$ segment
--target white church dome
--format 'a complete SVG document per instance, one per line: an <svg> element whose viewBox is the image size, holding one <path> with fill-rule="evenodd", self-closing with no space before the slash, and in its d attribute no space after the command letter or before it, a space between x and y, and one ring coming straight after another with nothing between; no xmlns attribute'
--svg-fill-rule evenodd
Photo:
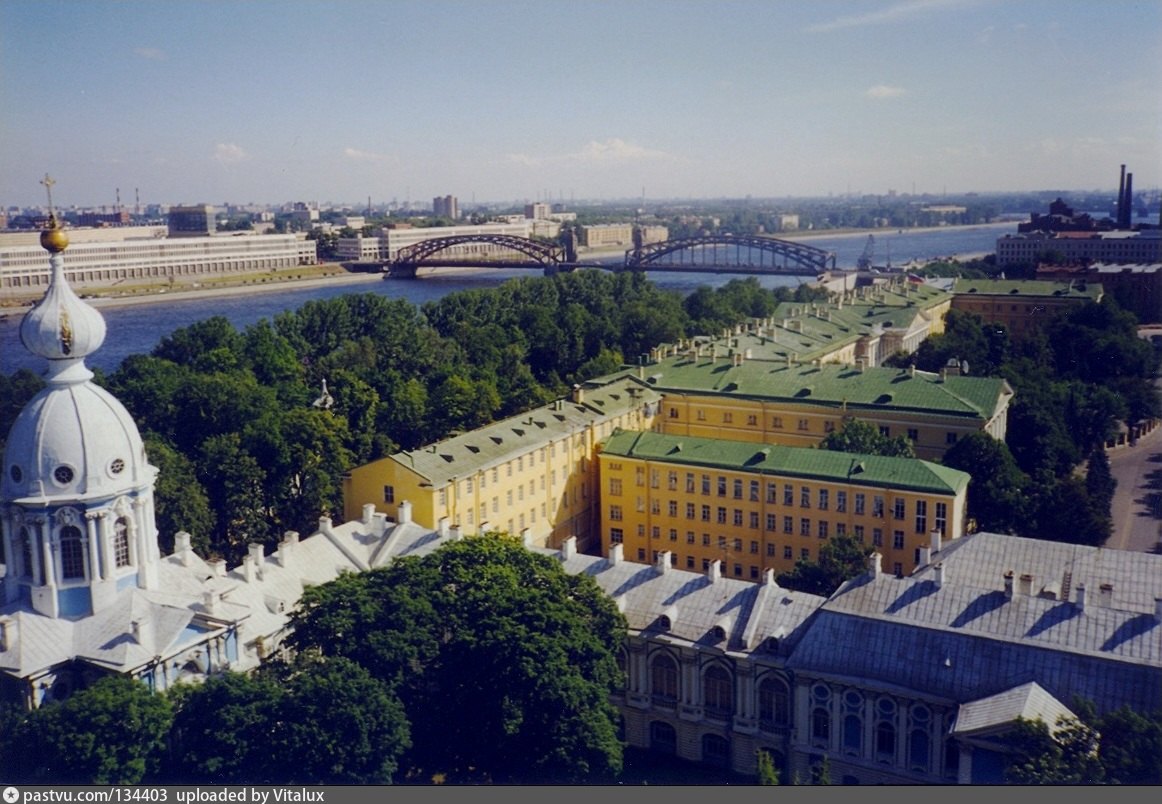
<svg viewBox="0 0 1162 804"><path fill-rule="evenodd" d="M37 499L83 499L113 495L152 482L155 471L148 463L140 434L130 414L118 400L102 388L90 382L67 384L50 384L29 402L11 427L4 455L4 474L0 490L0 498L13 501Z"/></svg>

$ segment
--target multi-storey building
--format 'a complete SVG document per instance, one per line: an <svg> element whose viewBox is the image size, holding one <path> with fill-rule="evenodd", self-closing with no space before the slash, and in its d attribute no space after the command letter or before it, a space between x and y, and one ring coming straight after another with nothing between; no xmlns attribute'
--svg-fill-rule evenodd
<svg viewBox="0 0 1162 804"><path fill-rule="evenodd" d="M720 338L699 337L673 345L661 345L652 353L655 359L660 355L678 353L700 346L717 350L720 355L742 354L749 360L785 363L789 358L806 365L815 361L876 367L893 354L914 352L927 336L944 332L944 316L952 303L952 295L931 285L899 280L889 283L863 286L838 294L834 301L805 303L799 302L781 302L769 317L754 320L722 334Z"/></svg>
<svg viewBox="0 0 1162 804"><path fill-rule="evenodd" d="M186 206L176 205L170 207L168 215L168 233L170 238L189 237L204 237L212 235L216 230L216 213L214 207L207 205L198 205Z"/></svg>
<svg viewBox="0 0 1162 804"><path fill-rule="evenodd" d="M969 474L918 459L851 454L824 450L623 430L606 439L598 456L603 554L620 543L627 559L653 564L661 552L670 552L677 567L705 572L715 560L721 560L724 575L757 582L765 571L789 572L798 560L818 561L820 548L835 536L851 535L880 552L890 570L899 576L921 564L924 549L935 539L955 539L962 536Z"/></svg>
<svg viewBox="0 0 1162 804"><path fill-rule="evenodd" d="M1081 266L1038 265L1036 271L1038 279L1077 284L1099 284L1105 293L1114 297L1122 308L1129 310L1137 316L1139 323L1162 323L1162 261L1149 264L1121 264L1099 263Z"/></svg>
<svg viewBox="0 0 1162 804"><path fill-rule="evenodd" d="M1063 263L1099 262L1125 264L1162 262L1162 229L1136 231L1126 230L1087 232L1033 232L1003 236L997 239L996 251L997 265L1003 267L1015 264L1036 264L1052 261Z"/></svg>
<svg viewBox="0 0 1162 804"><path fill-rule="evenodd" d="M318 263L316 242L295 234L245 234L171 238L114 239L91 237L83 230L68 232L74 239L66 272L70 282L79 287L101 286L143 280L148 281L288 269ZM0 289L35 290L47 287L51 277L39 248L31 244L0 248ZM143 227L128 229L90 230L105 233L132 232Z"/></svg>
<svg viewBox="0 0 1162 804"><path fill-rule="evenodd" d="M1021 338L1039 329L1061 310L1101 301L1104 287L1096 282L1078 281L1061 282L1037 280L985 280L964 278L956 280L953 290L952 308L967 313L978 315L986 322L1001 324L1013 338Z"/></svg>
<svg viewBox="0 0 1162 804"><path fill-rule="evenodd" d="M984 431L1001 441L1005 438L1008 406L1014 392L1004 379L966 376L950 368L934 374L911 369L873 368L824 363L799 364L792 355L782 364L748 359L740 352L727 356L712 348L699 347L651 361L639 368L644 383L665 396L654 430L670 435L716 438L791 446L814 446L849 418L858 418L877 426L887 437L904 436L910 440L918 458L938 461L947 449L970 432Z"/></svg>
<svg viewBox="0 0 1162 804"><path fill-rule="evenodd" d="M526 218L536 220L549 218L551 212L551 208L549 204L541 202L526 204L524 208L524 214Z"/></svg>
<svg viewBox="0 0 1162 804"><path fill-rule="evenodd" d="M458 205L458 200L455 196L447 195L446 196L433 198L433 216L457 220L461 217Z"/></svg>
<svg viewBox="0 0 1162 804"><path fill-rule="evenodd" d="M576 536L581 548L596 552L600 545L596 514L599 497L594 459L598 444L618 429L649 429L656 416L660 395L630 377L616 376L576 387L571 397L416 450L401 452L351 470L344 478L344 511L351 519L369 504L393 517L404 499L414 508L415 521L426 524L450 523L468 534L496 530L525 535L535 544L556 547L568 536Z"/></svg>
<svg viewBox="0 0 1162 804"><path fill-rule="evenodd" d="M615 246L631 247L633 243L633 225L629 223L611 223L609 224L596 224L579 227L580 245L590 248L597 248Z"/></svg>

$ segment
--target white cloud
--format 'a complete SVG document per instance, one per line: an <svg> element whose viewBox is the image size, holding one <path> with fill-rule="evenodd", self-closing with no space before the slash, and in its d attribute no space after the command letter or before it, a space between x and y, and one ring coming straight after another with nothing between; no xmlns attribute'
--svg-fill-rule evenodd
<svg viewBox="0 0 1162 804"><path fill-rule="evenodd" d="M240 162L247 158L247 154L244 149L237 145L232 143L218 143L215 148L214 159L220 163L225 164L231 164Z"/></svg>
<svg viewBox="0 0 1162 804"><path fill-rule="evenodd" d="M150 47L138 47L133 49L135 53L143 58L150 60L164 61L167 57L165 51L158 48Z"/></svg>
<svg viewBox="0 0 1162 804"><path fill-rule="evenodd" d="M649 148L625 141L619 138L610 138L603 141L592 140L584 144L578 151L565 154L541 156L521 153L509 154L506 158L511 162L530 167L535 167L547 164L572 162L594 165L600 164L604 165L647 160L671 160L676 158L664 151Z"/></svg>
<svg viewBox="0 0 1162 804"><path fill-rule="evenodd" d="M878 10L861 14L845 16L828 21L807 26L806 32L829 32L834 30L895 22L928 12L964 5L966 0L906 0Z"/></svg>
<svg viewBox="0 0 1162 804"><path fill-rule="evenodd" d="M372 152L365 151L350 147L345 147L343 153L344 156L349 159L360 161L382 162L392 160L389 156Z"/></svg>
<svg viewBox="0 0 1162 804"><path fill-rule="evenodd" d="M867 97L875 99L886 99L901 96L907 92L903 88L880 84L871 87L864 93Z"/></svg>

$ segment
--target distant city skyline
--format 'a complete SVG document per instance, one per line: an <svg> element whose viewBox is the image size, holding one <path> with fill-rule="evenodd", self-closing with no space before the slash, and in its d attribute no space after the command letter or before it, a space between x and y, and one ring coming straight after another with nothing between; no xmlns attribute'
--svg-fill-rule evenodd
<svg viewBox="0 0 1162 804"><path fill-rule="evenodd" d="M62 207L90 207L154 203L273 204L297 201L429 207L434 196L455 195L460 204L646 198L669 199L820 197L854 194L958 194L1062 189L1116 191L1119 166L1125 163L1139 193L1162 185L1162 119L1157 76L1162 75L1162 3L1152 0L1093 3L1040 0L639 0L618 4L597 2L272 0L173 3L39 0L0 1L0 207L44 205L44 173L57 179L53 200Z"/></svg>

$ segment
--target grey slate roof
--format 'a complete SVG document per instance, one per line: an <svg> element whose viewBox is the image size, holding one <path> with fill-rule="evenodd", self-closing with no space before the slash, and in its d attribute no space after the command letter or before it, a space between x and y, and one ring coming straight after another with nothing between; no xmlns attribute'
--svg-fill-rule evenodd
<svg viewBox="0 0 1162 804"><path fill-rule="evenodd" d="M1035 682L1029 682L992 696L960 705L952 732L958 735L971 735L1003 727L1014 722L1018 717L1027 720L1040 720L1052 728L1061 717L1077 717L1074 713Z"/></svg>
<svg viewBox="0 0 1162 804"><path fill-rule="evenodd" d="M861 576L841 588L825 605L791 658L791 666L804 671L860 676L922 690L962 703L991 695L1034 680L1060 701L1069 702L1075 692L1093 701L1101 711L1131 700L1144 712L1162 708L1162 620L1154 598L1162 598L1162 556L1107 550L980 532L952 543L932 558L943 565L943 581L937 585L934 565L925 566L908 578ZM1014 591L1010 599L1004 591L1004 572L1014 570ZM1020 575L1033 574L1031 594L1021 593ZM1109 603L1099 603L1101 583L1113 585ZM1077 585L1086 586L1085 607L1077 606ZM1067 598L1059 599L1061 585L1068 585Z"/></svg>

